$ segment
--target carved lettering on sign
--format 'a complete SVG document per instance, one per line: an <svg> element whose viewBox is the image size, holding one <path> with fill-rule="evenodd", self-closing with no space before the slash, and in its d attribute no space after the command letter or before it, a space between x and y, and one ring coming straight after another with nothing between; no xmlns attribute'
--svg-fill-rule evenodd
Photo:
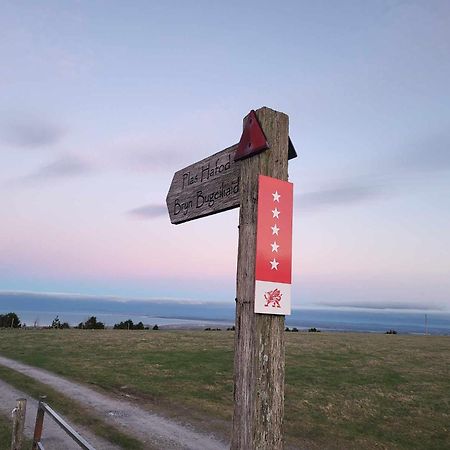
<svg viewBox="0 0 450 450"><path fill-rule="evenodd" d="M240 173L239 162L234 162L234 155L237 148L237 144L187 167L175 173L166 200L170 218L172 223L177 224L237 207L239 206L239 179Z"/></svg>

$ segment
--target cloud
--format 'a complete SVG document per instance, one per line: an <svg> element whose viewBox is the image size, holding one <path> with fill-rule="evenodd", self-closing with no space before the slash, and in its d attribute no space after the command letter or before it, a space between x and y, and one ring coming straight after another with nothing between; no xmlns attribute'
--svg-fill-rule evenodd
<svg viewBox="0 0 450 450"><path fill-rule="evenodd" d="M166 296L154 297L144 296L146 297L132 296L123 297L115 295L98 295L77 293L57 292L41 292L20 290L16 291L0 290L0 301L5 300L20 301L29 300L33 301L46 300L61 300L90 301L112 301L120 303L143 303L166 304L169 302L176 304L226 305L229 303L223 302L211 302L206 300L202 300L189 297L170 297Z"/></svg>
<svg viewBox="0 0 450 450"><path fill-rule="evenodd" d="M128 211L128 214L136 218L143 219L151 219L161 217L167 214L167 209L166 205L160 204L151 204L145 205Z"/></svg>
<svg viewBox="0 0 450 450"><path fill-rule="evenodd" d="M185 144L175 142L176 137L172 136L170 139L152 138L146 135L137 134L132 136L126 136L120 139L111 146L112 150L108 153L119 155L120 167L125 167L131 170L140 172L173 170L188 159L192 158L192 152L187 152Z"/></svg>
<svg viewBox="0 0 450 450"><path fill-rule="evenodd" d="M396 158L396 165L405 172L412 172L427 174L437 172L445 171L450 169L450 135L440 134L436 134L424 138L413 143L403 152Z"/></svg>
<svg viewBox="0 0 450 450"><path fill-rule="evenodd" d="M54 145L64 136L65 131L62 127L39 118L29 117L17 119L12 119L0 124L0 137L5 143L16 147L25 148L36 148Z"/></svg>
<svg viewBox="0 0 450 450"><path fill-rule="evenodd" d="M435 311L445 311L446 309L440 302L413 302L397 301L385 302L378 300L371 302L358 301L352 302L339 302L339 304L332 302L319 302L316 304L325 307L345 308L352 309L386 310L412 310Z"/></svg>
<svg viewBox="0 0 450 450"><path fill-rule="evenodd" d="M128 153L127 158L131 168L142 171L161 170L172 168L177 165L182 158L182 155L179 149L171 148L167 146L163 146L158 148L154 148L150 145L147 149L133 150Z"/></svg>
<svg viewBox="0 0 450 450"><path fill-rule="evenodd" d="M403 182L415 175L428 176L434 176L438 172L450 170L450 135L442 134L436 134L421 139L409 145L406 150L373 166L378 167L378 171L370 170L366 172L354 173L347 178L319 186L315 190L299 193L295 199L295 206L303 211L315 211L333 207L348 206L389 198L399 192ZM173 159L166 159L165 155L170 153L162 150L155 153L142 153L139 158L135 155L135 162L140 163L148 168L161 166L165 163L170 163ZM147 205L130 211L131 214L144 219L150 219L166 214L166 207L162 205ZM380 165L382 174L380 175Z"/></svg>
<svg viewBox="0 0 450 450"><path fill-rule="evenodd" d="M347 206L389 197L400 191L403 184L419 176L434 179L450 169L450 135L445 132L425 136L405 146L403 150L384 160L373 162L372 167L378 168L375 172L373 168L365 172L355 173L348 177L330 184L319 186L314 190L298 194L296 198L296 205L304 211L309 210L313 211L338 206Z"/></svg>
<svg viewBox="0 0 450 450"><path fill-rule="evenodd" d="M339 205L346 205L369 201L381 196L383 192L379 185L375 183L371 184L369 179L366 184L349 181L338 182L327 187L313 191L302 193L296 196L295 204L303 210L310 210L329 207Z"/></svg>
<svg viewBox="0 0 450 450"><path fill-rule="evenodd" d="M298 195L295 201L295 205L303 211L329 207L336 205L341 205L350 204L367 201L384 195L382 189L374 185L353 184L345 183L333 185L325 189L303 193ZM144 219L152 219L167 215L167 207L163 204L150 204L132 209L127 213L135 218Z"/></svg>
<svg viewBox="0 0 450 450"><path fill-rule="evenodd" d="M23 177L16 179L15 183L22 185L41 183L44 182L57 179L61 179L79 176L91 172L92 167L84 161L74 156L66 155L57 159L53 162L39 168L35 171Z"/></svg>

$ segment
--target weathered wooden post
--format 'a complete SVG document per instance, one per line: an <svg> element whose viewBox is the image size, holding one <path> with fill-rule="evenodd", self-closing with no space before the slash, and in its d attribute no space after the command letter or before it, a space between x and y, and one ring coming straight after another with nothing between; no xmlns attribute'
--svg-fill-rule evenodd
<svg viewBox="0 0 450 450"><path fill-rule="evenodd" d="M22 450L24 427L25 423L26 411L26 406L27 400L23 398L17 400L16 407L12 410L13 422L12 437L11 446L11 450Z"/></svg>
<svg viewBox="0 0 450 450"><path fill-rule="evenodd" d="M42 403L46 400L46 396L40 396L36 418L34 433L32 450L38 450L38 444L41 440L43 429L44 418L45 410Z"/></svg>
<svg viewBox="0 0 450 450"><path fill-rule="evenodd" d="M285 279L280 278L278 267L280 263L274 256L280 255L278 240L280 211L274 205L272 230L276 238L272 244L272 254L265 249L261 253L265 256L272 255L274 260L264 262L268 276L259 278L265 287L255 292L257 261L258 192L261 187L261 176L271 177L274 182L287 185L288 171L288 160L297 156L289 137L289 120L286 114L264 107L244 117L244 131L239 143L187 167L175 173L166 200L171 222L177 224L240 206L237 278L235 350L234 373L234 409L231 448L235 450L278 450L283 448L282 430L284 407L284 314L290 314L292 201L292 185L283 187L288 195L282 194L288 199L284 212L283 263ZM275 190L273 200L278 203L280 195ZM278 274L272 279L272 272Z"/></svg>
<svg viewBox="0 0 450 450"><path fill-rule="evenodd" d="M283 445L282 432L284 405L284 315L254 314L257 204L258 184L258 175L265 175L284 180L288 179L288 115L266 108L262 108L255 112L270 146L266 151L241 161L240 190L239 248L238 253L237 282L234 387L234 408L232 442L231 449L263 449L272 450L281 449Z"/></svg>

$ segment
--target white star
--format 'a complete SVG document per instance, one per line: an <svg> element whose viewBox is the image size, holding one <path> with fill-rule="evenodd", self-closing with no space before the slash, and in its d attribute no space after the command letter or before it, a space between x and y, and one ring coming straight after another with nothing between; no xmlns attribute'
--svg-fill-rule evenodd
<svg viewBox="0 0 450 450"><path fill-rule="evenodd" d="M274 203L275 202L279 202L279 200L281 196L276 190L275 193L272 193Z"/></svg>
<svg viewBox="0 0 450 450"><path fill-rule="evenodd" d="M275 257L272 262L271 260L270 262L271 266L271 270L278 270L278 268L279 262L275 260Z"/></svg>
<svg viewBox="0 0 450 450"><path fill-rule="evenodd" d="M279 245L278 245L275 240L272 244L270 244L272 247L272 252L278 252Z"/></svg>
<svg viewBox="0 0 450 450"><path fill-rule="evenodd" d="M273 217L273 218L277 218L278 220L280 212L280 210L279 212L277 208L276 207L273 211L272 209Z"/></svg>
<svg viewBox="0 0 450 450"><path fill-rule="evenodd" d="M276 224L275 225L271 227L272 231L272 235L278 235L278 233L280 229L281 228L278 228Z"/></svg>

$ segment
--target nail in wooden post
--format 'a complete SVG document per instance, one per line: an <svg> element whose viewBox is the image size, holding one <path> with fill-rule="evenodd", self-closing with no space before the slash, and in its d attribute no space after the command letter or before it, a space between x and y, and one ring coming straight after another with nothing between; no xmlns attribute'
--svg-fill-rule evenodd
<svg viewBox="0 0 450 450"><path fill-rule="evenodd" d="M22 450L24 428L26 412L26 399L17 399L17 404L13 411L13 428L12 435L11 450Z"/></svg>
<svg viewBox="0 0 450 450"><path fill-rule="evenodd" d="M254 314L256 237L258 184L258 176L262 174L283 180L288 180L288 134L289 122L286 114L264 107L256 111L257 117L271 148L264 152L241 161L240 188L239 246L238 251L234 379L234 410L231 449L236 450L279 450L283 448L282 430L284 409L284 372L285 362L284 327L284 316L259 314Z"/></svg>

